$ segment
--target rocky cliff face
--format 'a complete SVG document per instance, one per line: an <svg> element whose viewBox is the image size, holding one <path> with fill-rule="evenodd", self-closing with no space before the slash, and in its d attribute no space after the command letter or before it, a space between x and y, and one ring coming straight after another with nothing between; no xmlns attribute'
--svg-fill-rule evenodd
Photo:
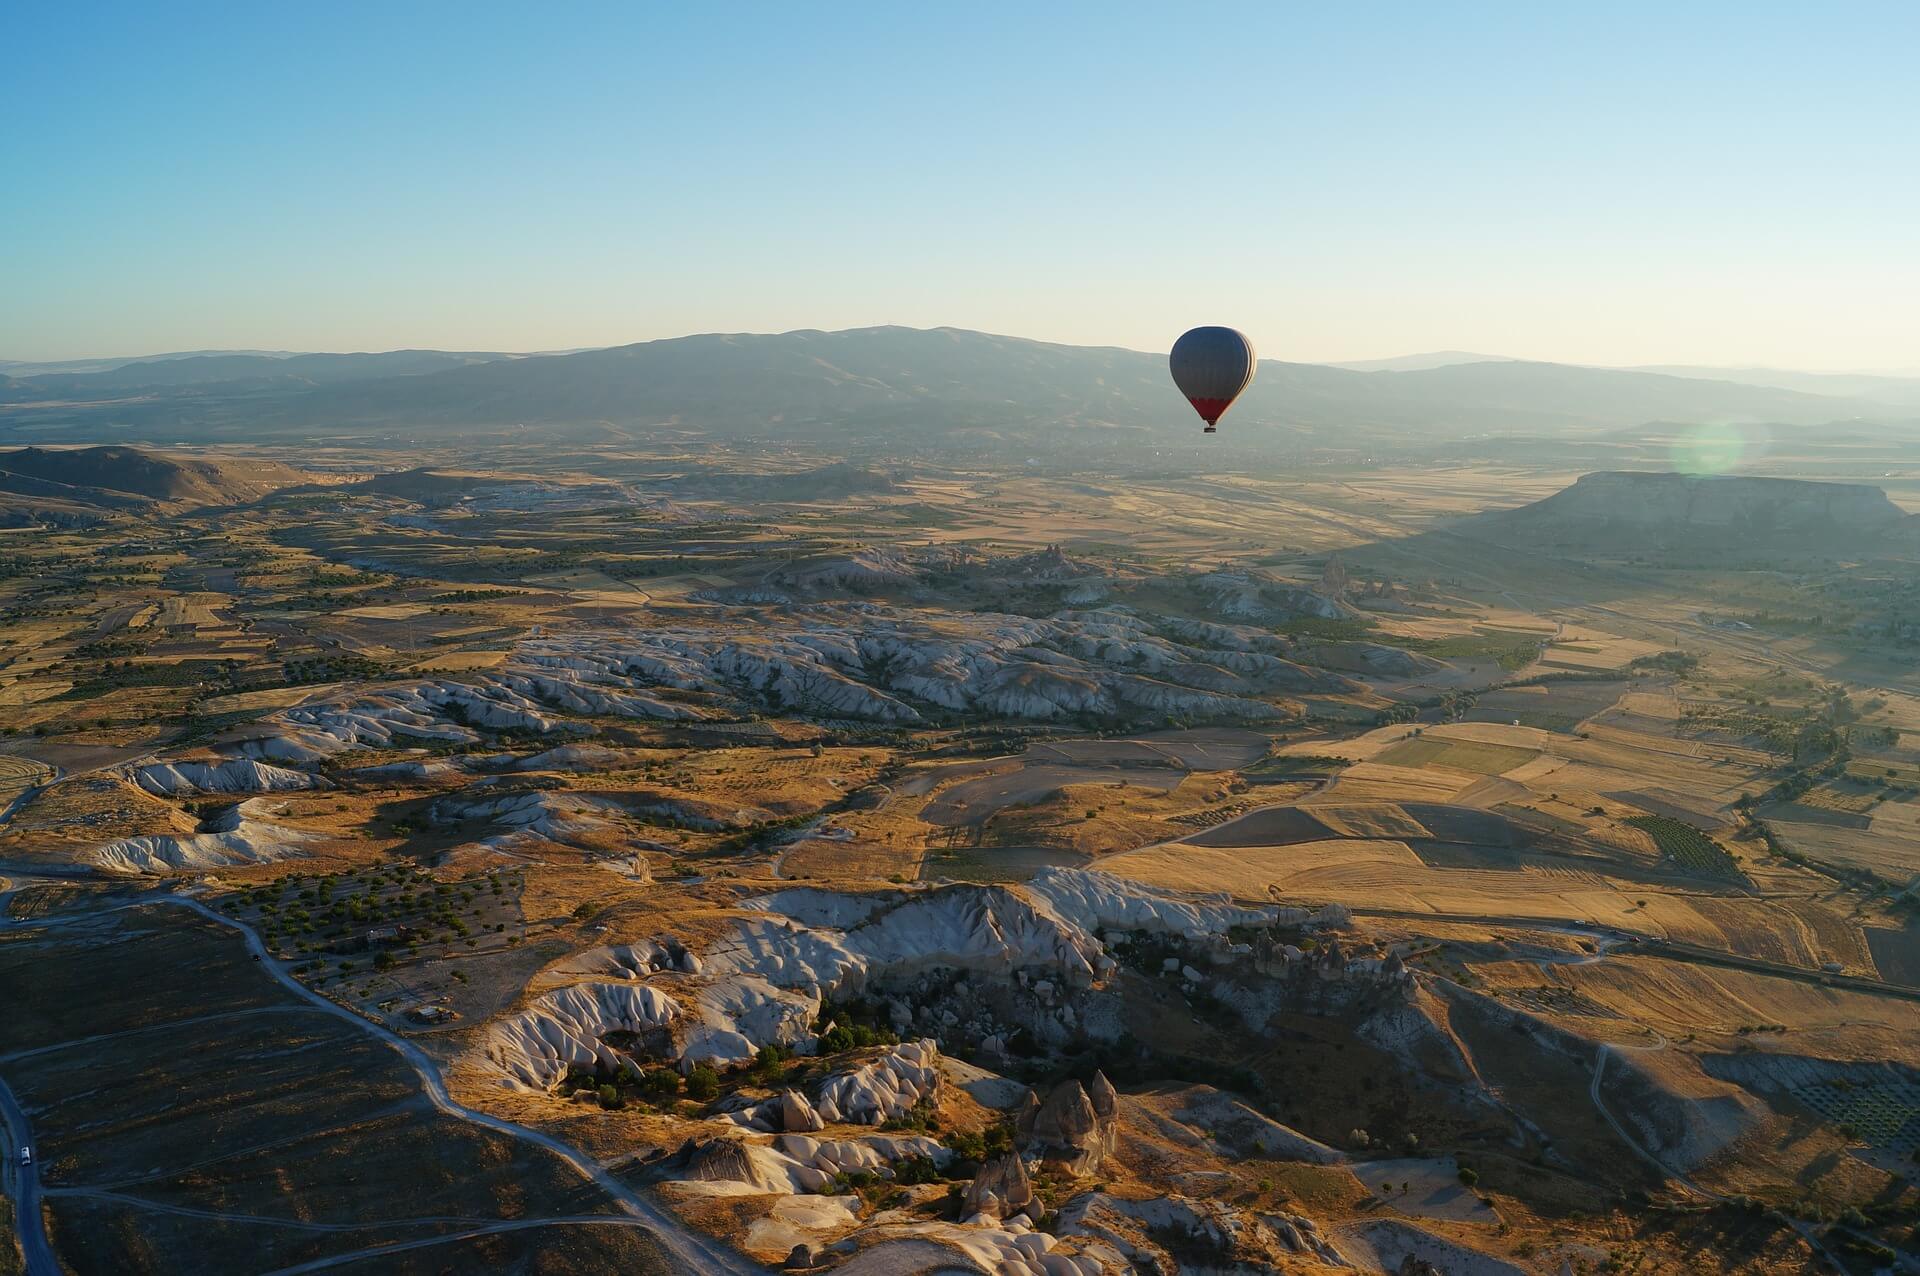
<svg viewBox="0 0 1920 1276"><path fill-rule="evenodd" d="M1912 520L1876 487L1763 477L1700 476L1671 473L1604 472L1585 475L1571 487L1531 505L1470 520L1454 530L1478 538L1578 550L1733 548L1757 550L1777 547L1798 550L1869 543L1899 534Z"/></svg>

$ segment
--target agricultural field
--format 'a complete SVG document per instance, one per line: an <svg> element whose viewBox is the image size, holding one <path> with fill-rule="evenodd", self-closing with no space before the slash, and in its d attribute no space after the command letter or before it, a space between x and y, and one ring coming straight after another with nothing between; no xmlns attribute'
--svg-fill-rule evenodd
<svg viewBox="0 0 1920 1276"><path fill-rule="evenodd" d="M1660 852L1688 871L1704 876L1739 880L1743 878L1738 862L1725 848L1705 833L1689 824L1663 816L1651 815L1630 817L1624 823L1649 833L1655 840Z"/></svg>
<svg viewBox="0 0 1920 1276"><path fill-rule="evenodd" d="M1864 1084L1837 1079L1794 1088L1792 1096L1838 1128L1844 1137L1857 1138L1873 1148L1891 1153L1896 1161L1912 1161L1920 1150L1920 1084L1896 1080Z"/></svg>
<svg viewBox="0 0 1920 1276"><path fill-rule="evenodd" d="M0 805L10 804L26 795L28 791L52 778L53 770L45 764L28 758L10 755L0 754Z"/></svg>
<svg viewBox="0 0 1920 1276"><path fill-rule="evenodd" d="M1477 741L1424 737L1405 742L1379 755L1378 763L1417 769L1428 766L1435 766L1482 775L1500 775L1527 764L1539 756L1537 752L1509 746Z"/></svg>
<svg viewBox="0 0 1920 1276"><path fill-rule="evenodd" d="M399 1239L455 1231L454 1218L511 1222L550 1215L616 1214L611 1200L552 1153L433 1109L400 1056L366 1032L290 995L248 962L240 938L178 908L134 911L108 927L49 915L0 950L9 985L44 989L51 1013L11 1014L0 1031L0 1053L10 1086L33 1120L43 1146L52 1233L74 1271L107 1273L143 1268L256 1270L345 1256ZM638 1270L667 1270L637 1230L609 1228L607 1237L571 1236L561 1242L574 1256L635 1263ZM140 1001L82 996L62 1006L52 994L96 987L106 965L141 971ZM120 1085L77 1095L68 1081L81 1066L117 1076Z"/></svg>

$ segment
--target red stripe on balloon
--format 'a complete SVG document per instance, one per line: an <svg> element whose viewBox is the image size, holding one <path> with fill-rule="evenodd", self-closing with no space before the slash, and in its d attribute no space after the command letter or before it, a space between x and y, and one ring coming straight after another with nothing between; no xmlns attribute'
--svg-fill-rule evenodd
<svg viewBox="0 0 1920 1276"><path fill-rule="evenodd" d="M1232 399L1192 397L1189 401L1204 421L1214 425L1232 403Z"/></svg>

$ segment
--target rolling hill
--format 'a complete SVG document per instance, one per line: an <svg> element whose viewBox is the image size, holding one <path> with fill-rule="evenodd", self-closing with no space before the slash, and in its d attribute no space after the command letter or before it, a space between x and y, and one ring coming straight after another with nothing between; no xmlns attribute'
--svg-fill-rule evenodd
<svg viewBox="0 0 1920 1276"><path fill-rule="evenodd" d="M30 447L0 453L0 493L101 510L134 510L152 507L182 508L244 504L309 478L299 470L274 462L223 456L217 459L176 456L119 445L68 449Z"/></svg>

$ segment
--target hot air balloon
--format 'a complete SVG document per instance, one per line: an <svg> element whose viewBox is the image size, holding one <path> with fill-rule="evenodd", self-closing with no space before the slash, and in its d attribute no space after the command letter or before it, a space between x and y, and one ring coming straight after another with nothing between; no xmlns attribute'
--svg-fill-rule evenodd
<svg viewBox="0 0 1920 1276"><path fill-rule="evenodd" d="M1252 380L1258 359L1249 340L1237 330L1219 326L1202 326L1184 333L1173 346L1169 360L1172 377L1180 392L1187 397L1206 424L1204 432L1215 433L1217 422Z"/></svg>

